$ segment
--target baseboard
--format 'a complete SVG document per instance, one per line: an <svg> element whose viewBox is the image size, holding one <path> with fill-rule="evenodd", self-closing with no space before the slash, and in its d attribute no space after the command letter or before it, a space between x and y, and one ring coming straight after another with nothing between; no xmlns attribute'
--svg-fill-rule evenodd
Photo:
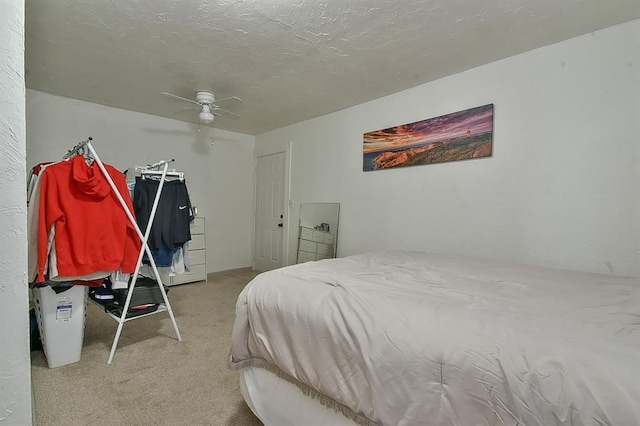
<svg viewBox="0 0 640 426"><path fill-rule="evenodd" d="M253 268L249 267L244 267L242 268L238 268L220 271L209 273L207 275L207 279L212 278L218 277L235 274L238 273L251 272Z"/></svg>

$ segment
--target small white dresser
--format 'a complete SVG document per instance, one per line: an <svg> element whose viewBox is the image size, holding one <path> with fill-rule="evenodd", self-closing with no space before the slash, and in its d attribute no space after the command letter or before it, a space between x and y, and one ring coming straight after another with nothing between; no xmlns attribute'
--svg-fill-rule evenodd
<svg viewBox="0 0 640 426"><path fill-rule="evenodd" d="M318 230L302 226L300 226L299 235L299 241L297 257L297 263L301 263L335 257L335 235L331 233Z"/></svg>
<svg viewBox="0 0 640 426"><path fill-rule="evenodd" d="M174 285L207 280L206 263L205 225L205 217L196 217L191 223L191 240L189 244L189 253L190 271L177 275L171 276L163 274L161 277L164 284L169 286Z"/></svg>

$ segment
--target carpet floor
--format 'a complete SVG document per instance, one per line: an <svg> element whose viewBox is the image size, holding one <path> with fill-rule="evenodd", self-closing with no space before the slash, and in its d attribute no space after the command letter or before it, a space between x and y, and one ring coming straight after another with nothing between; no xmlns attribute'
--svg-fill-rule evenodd
<svg viewBox="0 0 640 426"><path fill-rule="evenodd" d="M88 305L82 353L80 362L49 369L43 351L32 351L32 378L37 426L60 425L239 425L248 426L261 424L244 402L240 393L238 373L227 369L226 363L229 352L237 295L257 273L247 270L214 277L205 282L170 287L168 295L183 341L178 342L168 313L160 313L125 323L112 365L106 363L118 323L90 301Z"/></svg>

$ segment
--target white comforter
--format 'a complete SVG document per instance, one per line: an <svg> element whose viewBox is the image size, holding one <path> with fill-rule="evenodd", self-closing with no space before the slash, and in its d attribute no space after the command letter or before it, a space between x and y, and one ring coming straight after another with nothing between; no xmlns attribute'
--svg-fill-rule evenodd
<svg viewBox="0 0 640 426"><path fill-rule="evenodd" d="M640 279L622 278L411 252L386 252L306 263L260 274L239 295L230 366L247 365L253 360L262 360L368 419L384 425L632 425L640 424Z"/></svg>

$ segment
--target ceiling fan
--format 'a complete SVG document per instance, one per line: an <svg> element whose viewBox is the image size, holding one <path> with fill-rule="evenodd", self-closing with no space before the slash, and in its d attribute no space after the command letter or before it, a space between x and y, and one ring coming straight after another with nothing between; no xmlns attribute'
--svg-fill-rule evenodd
<svg viewBox="0 0 640 426"><path fill-rule="evenodd" d="M190 99L166 92L160 92L161 94L182 100L197 105L200 109L199 116L200 122L208 124L214 121L215 116L222 115L226 115L232 118L240 118L241 116L231 111L221 108L218 103L234 100L242 102L240 98L233 96L216 100L214 95L212 92L204 91L197 91L195 94L195 100ZM194 106L187 109L196 109Z"/></svg>

